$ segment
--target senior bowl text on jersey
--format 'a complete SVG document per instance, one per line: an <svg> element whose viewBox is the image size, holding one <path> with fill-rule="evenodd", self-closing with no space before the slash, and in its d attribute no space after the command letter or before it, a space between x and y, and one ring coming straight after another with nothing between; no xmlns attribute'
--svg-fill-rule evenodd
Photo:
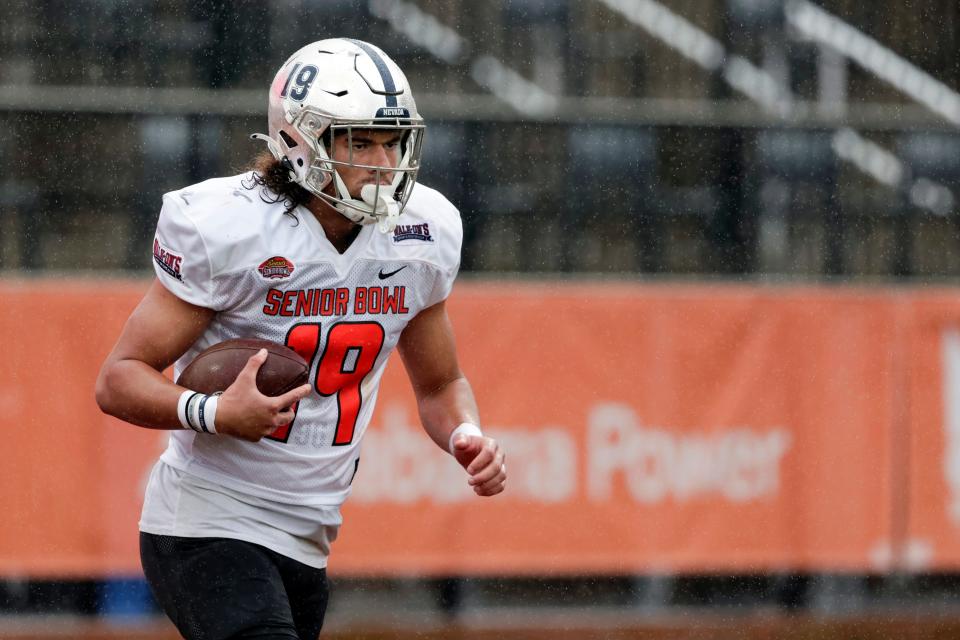
<svg viewBox="0 0 960 640"><path fill-rule="evenodd" d="M283 290L272 288L266 292L263 313L268 316L298 317L307 316L341 316L351 312L356 315L409 314L410 310L405 304L406 286L374 286L370 287L323 289L305 289Z"/></svg>

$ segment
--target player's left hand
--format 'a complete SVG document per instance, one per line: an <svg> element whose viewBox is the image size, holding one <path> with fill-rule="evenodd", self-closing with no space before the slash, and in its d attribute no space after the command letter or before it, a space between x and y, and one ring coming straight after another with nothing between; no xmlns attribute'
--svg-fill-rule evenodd
<svg viewBox="0 0 960 640"><path fill-rule="evenodd" d="M492 496L504 491L507 474L505 462L505 455L496 439L483 436L460 434L454 441L454 455L457 460L465 469L469 476L468 482L472 486L475 493L480 496Z"/></svg>

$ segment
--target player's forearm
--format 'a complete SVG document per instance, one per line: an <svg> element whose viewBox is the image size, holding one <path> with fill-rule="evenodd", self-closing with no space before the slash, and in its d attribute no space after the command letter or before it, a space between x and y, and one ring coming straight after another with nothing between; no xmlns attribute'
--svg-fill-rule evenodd
<svg viewBox="0 0 960 640"><path fill-rule="evenodd" d="M177 401L183 390L146 363L130 359L122 359L106 363L102 369L96 383L96 401L103 412L139 426L156 429L177 429L181 427L177 414Z"/></svg>
<svg viewBox="0 0 960 640"><path fill-rule="evenodd" d="M421 422L425 430L434 442L445 451L448 451L449 439L452 432L458 425L467 422L479 425L479 412L472 389L466 378L461 376L437 389L418 398L418 406Z"/></svg>

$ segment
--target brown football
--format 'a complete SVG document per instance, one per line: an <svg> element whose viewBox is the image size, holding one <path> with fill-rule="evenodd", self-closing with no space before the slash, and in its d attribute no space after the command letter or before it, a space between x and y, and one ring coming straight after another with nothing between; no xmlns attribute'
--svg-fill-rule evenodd
<svg viewBox="0 0 960 640"><path fill-rule="evenodd" d="M284 345L261 339L232 339L215 344L198 354L183 371L176 382L185 388L207 394L223 391L232 384L250 358L262 348L267 348L268 357L259 370L256 378L257 388L266 396L278 396L308 381L309 375L309 365L299 354Z"/></svg>

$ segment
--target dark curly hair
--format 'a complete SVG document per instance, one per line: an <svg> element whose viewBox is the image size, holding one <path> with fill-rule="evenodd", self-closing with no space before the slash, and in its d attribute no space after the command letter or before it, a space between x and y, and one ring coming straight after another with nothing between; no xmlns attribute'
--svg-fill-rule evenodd
<svg viewBox="0 0 960 640"><path fill-rule="evenodd" d="M285 163L278 160L268 151L264 151L255 157L248 170L253 170L251 177L243 182L244 188L251 190L259 188L261 201L272 204L282 202L285 207L285 214L292 215L292 211L298 206L306 204L313 197L308 191L290 179L290 171Z"/></svg>

